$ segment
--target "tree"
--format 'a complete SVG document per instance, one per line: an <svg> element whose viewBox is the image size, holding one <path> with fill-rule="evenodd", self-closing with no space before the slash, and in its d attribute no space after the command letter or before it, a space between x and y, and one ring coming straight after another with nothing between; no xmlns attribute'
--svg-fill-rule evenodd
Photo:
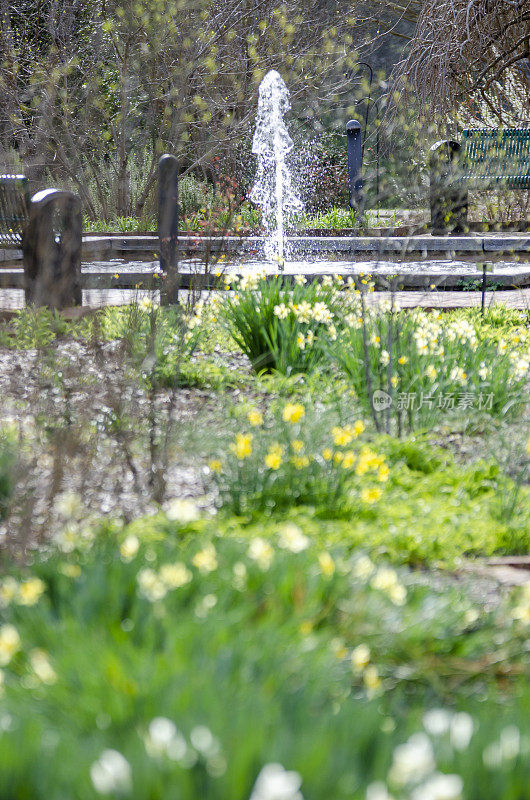
<svg viewBox="0 0 530 800"><path fill-rule="evenodd" d="M96 0L24 0L24 15L14 11L8 0L1 0L0 38L4 55L0 68L0 136L5 149L15 145L23 163L36 162L45 166L54 180L68 181L79 193L90 216L141 215L155 183L157 161L162 152L176 152L187 170L211 163L212 154L229 151L242 136L248 136L255 111L256 91L262 77L270 68L280 69L296 101L310 98L313 107L331 102L336 92L348 84L347 74L356 62L352 47L356 20L335 0L299 0L289 4L277 0Z"/></svg>
<svg viewBox="0 0 530 800"><path fill-rule="evenodd" d="M462 122L475 121L493 126L501 124L522 125L530 124L530 7L527 0L415 0L409 2L384 2L385 7L392 9L415 24L406 57L398 66L397 75L401 84L410 86L424 107L437 110L446 117L457 109Z"/></svg>

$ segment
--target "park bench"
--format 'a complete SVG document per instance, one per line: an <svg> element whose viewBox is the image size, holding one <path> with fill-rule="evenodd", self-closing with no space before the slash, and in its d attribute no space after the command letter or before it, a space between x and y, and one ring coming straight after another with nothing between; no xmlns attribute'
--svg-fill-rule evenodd
<svg viewBox="0 0 530 800"><path fill-rule="evenodd" d="M530 128L500 129L464 129L462 143L450 140L439 141L430 148L430 192L431 224L433 234L465 231L467 227L468 189L489 190L500 187L518 190L530 190Z"/></svg>
<svg viewBox="0 0 530 800"><path fill-rule="evenodd" d="M80 201L72 192L53 189L40 190L30 199L28 180L24 175L0 175L0 249L21 248L23 255L26 305L44 305L55 308L80 305L82 301L81 276L82 211Z"/></svg>

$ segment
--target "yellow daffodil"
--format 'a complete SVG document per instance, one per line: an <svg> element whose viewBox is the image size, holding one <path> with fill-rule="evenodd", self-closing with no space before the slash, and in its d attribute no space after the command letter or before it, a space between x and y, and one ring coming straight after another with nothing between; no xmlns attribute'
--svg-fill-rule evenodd
<svg viewBox="0 0 530 800"><path fill-rule="evenodd" d="M0 627L0 666L6 666L21 647L21 641L17 630L12 624L5 624Z"/></svg>
<svg viewBox="0 0 530 800"><path fill-rule="evenodd" d="M291 458L291 462L298 470L302 469L306 467L310 464L310 459L306 454L301 456L294 456Z"/></svg>
<svg viewBox="0 0 530 800"><path fill-rule="evenodd" d="M305 414L305 409L303 405L299 403L293 403L295 404L288 403L284 408L282 414L283 420L292 424L297 423Z"/></svg>
<svg viewBox="0 0 530 800"><path fill-rule="evenodd" d="M36 604L43 593L46 587L43 581L38 578L31 578L19 584L18 599L19 604L27 606L31 606Z"/></svg>
<svg viewBox="0 0 530 800"><path fill-rule="evenodd" d="M349 450L350 451L345 452L342 460L341 465L343 469L350 469L354 464L356 460L356 456L353 451Z"/></svg>
<svg viewBox="0 0 530 800"><path fill-rule="evenodd" d="M361 492L361 498L363 502L370 504L377 502L380 498L382 494L381 489L377 487L373 487L369 488L368 487L364 487Z"/></svg>
<svg viewBox="0 0 530 800"><path fill-rule="evenodd" d="M255 427L261 426L263 423L263 416L261 412L257 409L253 409L248 412L247 417L250 424Z"/></svg>
<svg viewBox="0 0 530 800"><path fill-rule="evenodd" d="M236 441L230 445L230 448L239 460L243 460L252 454L252 440L253 438L252 434L244 434L238 433L236 436Z"/></svg>
<svg viewBox="0 0 530 800"><path fill-rule="evenodd" d="M282 458L281 454L277 451L271 451L266 454L264 461L266 465L269 469L276 470L281 466L282 462Z"/></svg>
<svg viewBox="0 0 530 800"><path fill-rule="evenodd" d="M318 555L318 560L320 568L322 575L326 577L330 577L334 574L335 570L335 564L333 558L326 550Z"/></svg>

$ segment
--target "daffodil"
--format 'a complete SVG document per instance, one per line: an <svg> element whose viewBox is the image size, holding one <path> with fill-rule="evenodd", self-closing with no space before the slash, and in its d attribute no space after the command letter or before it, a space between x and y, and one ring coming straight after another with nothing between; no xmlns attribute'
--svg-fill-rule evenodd
<svg viewBox="0 0 530 800"><path fill-rule="evenodd" d="M253 437L252 434L247 434L237 433L235 443L230 444L230 448L239 460L243 460L252 454L252 441Z"/></svg>
<svg viewBox="0 0 530 800"><path fill-rule="evenodd" d="M284 408L282 413L282 417L284 421L294 424L298 422L305 414L305 409L303 405L299 403L293 403L295 404L288 403Z"/></svg>
<svg viewBox="0 0 530 800"><path fill-rule="evenodd" d="M382 494L381 488L376 487L364 487L361 492L361 498L363 502L370 504L377 502L380 498Z"/></svg>
<svg viewBox="0 0 530 800"><path fill-rule="evenodd" d="M335 563L331 555L326 551L319 553L318 560L320 568L322 575L326 577L330 577L334 574L335 570Z"/></svg>
<svg viewBox="0 0 530 800"><path fill-rule="evenodd" d="M262 412L257 409L252 409L248 412L247 417L249 422L253 427L257 427L263 425L263 417Z"/></svg>

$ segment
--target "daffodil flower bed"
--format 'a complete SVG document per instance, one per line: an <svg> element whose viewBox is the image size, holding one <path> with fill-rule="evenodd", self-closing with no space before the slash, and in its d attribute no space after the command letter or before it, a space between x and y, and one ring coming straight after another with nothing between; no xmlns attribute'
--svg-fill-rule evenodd
<svg viewBox="0 0 530 800"><path fill-rule="evenodd" d="M377 453L365 442L361 443L360 438L365 429L365 423L359 419L344 425L334 425L323 440L314 439L315 424L306 420L306 407L301 403L286 403L279 413L271 412L266 419L258 409L249 409L246 420L246 430L237 432L227 454L210 460L209 468L218 489L221 503L236 513L274 512L293 505L314 505L333 515L352 512L361 506L369 506L381 500L389 471L385 456Z"/></svg>
<svg viewBox="0 0 530 800"><path fill-rule="evenodd" d="M64 549L61 536L28 566L0 578L0 796L9 799L120 796L136 800L177 795L185 800L263 797L254 793L274 784L267 764L275 764L275 785L293 788L285 797L294 800L301 785L305 796L319 800L392 796L405 799L435 797L496 800L500 797L523 797L528 778L528 688L523 647L530 619L530 595L525 588L488 608L443 581L436 589L418 575L342 548L325 548L294 522L263 521L258 535L242 529L237 520L202 516L190 502L175 501L154 517L142 518L127 527L109 524Z"/></svg>
<svg viewBox="0 0 530 800"><path fill-rule="evenodd" d="M319 519L312 533L321 540L372 549L402 563L421 564L456 564L463 555L492 555L496 553L526 553L530 547L530 491L506 477L495 463L480 462L459 468L448 453L414 440L399 440L386 436L374 437L368 422L356 418L338 420L337 416L306 403L273 404L266 412L254 407L243 406L237 418L240 427L226 449L209 460L208 469L221 509L259 522L263 514L275 516L306 508ZM347 519L347 524L334 527L326 521L339 518Z"/></svg>
<svg viewBox="0 0 530 800"><path fill-rule="evenodd" d="M343 306L350 298L339 289L343 284L341 277L335 280L328 278L321 283L314 281L307 283L303 275L296 276L292 285L285 282L282 276L266 276L264 272L238 276L226 276L224 287L233 291L226 294L218 305L220 319L242 351L247 355L256 371L266 371L275 370L284 374L309 371L323 361L331 343L337 338L337 321L343 313Z"/></svg>
<svg viewBox="0 0 530 800"><path fill-rule="evenodd" d="M446 315L418 310L399 311L388 302L365 308L363 315L346 317L334 350L337 362L350 382L364 408L382 423L386 415L394 420L399 431L432 424L458 411L474 415L487 414L497 416L520 413L527 401L527 386L530 374L530 338L526 335L512 338L510 342L482 327L480 318L470 319L463 315Z"/></svg>

